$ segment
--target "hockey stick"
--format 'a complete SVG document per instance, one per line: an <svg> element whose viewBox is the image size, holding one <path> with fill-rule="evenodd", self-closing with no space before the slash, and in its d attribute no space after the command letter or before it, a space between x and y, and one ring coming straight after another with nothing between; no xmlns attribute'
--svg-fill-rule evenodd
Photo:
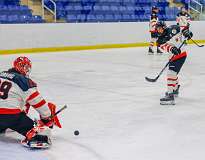
<svg viewBox="0 0 205 160"><path fill-rule="evenodd" d="M169 65L170 61L169 60L161 71L157 76L158 77L151 79L153 78L145 77L145 79L149 82L156 82L161 75L167 67Z"/></svg>
<svg viewBox="0 0 205 160"><path fill-rule="evenodd" d="M204 45L200 45L195 41L191 38L190 39L191 41L199 47L204 47Z"/></svg>
<svg viewBox="0 0 205 160"><path fill-rule="evenodd" d="M52 121L52 119L65 109L67 108L67 105L65 105L60 109L55 113L55 114L50 116L49 118L50 120L48 121ZM38 120L36 118L34 121L35 126L36 125L38 124Z"/></svg>
<svg viewBox="0 0 205 160"><path fill-rule="evenodd" d="M145 77L145 79L149 82L156 82L161 75L167 67L171 62L172 57L166 64L159 74L158 73L157 77L153 78ZM180 46L179 49L181 49L181 48L184 44L186 41L185 39ZM173 54L173 56L174 56L174 55Z"/></svg>
<svg viewBox="0 0 205 160"><path fill-rule="evenodd" d="M65 109L67 108L67 105L64 105L62 108L57 111L54 115L50 116L51 120L52 119Z"/></svg>

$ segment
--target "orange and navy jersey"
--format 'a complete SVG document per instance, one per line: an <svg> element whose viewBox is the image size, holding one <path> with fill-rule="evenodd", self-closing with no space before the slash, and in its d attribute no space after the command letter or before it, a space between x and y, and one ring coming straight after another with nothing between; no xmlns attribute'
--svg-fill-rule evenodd
<svg viewBox="0 0 205 160"><path fill-rule="evenodd" d="M9 69L11 70L5 71L0 73L0 114L17 114L24 111L25 109L25 104L29 104L30 105L38 112L39 112L40 116L45 118L50 116L51 115L49 107L48 108L47 103L45 100L38 91L36 83L31 80L31 79L24 76L20 74L13 69Z"/></svg>
<svg viewBox="0 0 205 160"><path fill-rule="evenodd" d="M158 18L156 14L152 13L154 14L151 14L151 16L149 24L149 30L151 33L155 33L156 31L156 23L158 22Z"/></svg>
<svg viewBox="0 0 205 160"><path fill-rule="evenodd" d="M177 25L172 25L168 27L167 27L162 34L158 37L157 42L157 44L160 48L162 50L169 53L173 53L171 51L173 47L177 47L178 48L182 43L180 39L182 35L183 36L180 31L181 31L179 26ZM179 59L186 56L186 52L182 52L178 55L176 55L172 56L172 61Z"/></svg>
<svg viewBox="0 0 205 160"><path fill-rule="evenodd" d="M159 36L157 40L157 43L160 45L165 44L167 42L171 41L175 39L176 35L180 35L180 27L177 25L172 25L170 26L166 28L165 28L164 32L160 35Z"/></svg>

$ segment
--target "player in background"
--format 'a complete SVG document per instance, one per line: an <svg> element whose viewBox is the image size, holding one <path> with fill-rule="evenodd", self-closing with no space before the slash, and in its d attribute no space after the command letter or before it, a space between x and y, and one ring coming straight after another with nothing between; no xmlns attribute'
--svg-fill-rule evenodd
<svg viewBox="0 0 205 160"><path fill-rule="evenodd" d="M176 19L177 25L179 25L181 30L188 29L189 29L190 23L191 20L189 19L191 19L189 14L188 13L188 12L185 7L181 7L180 11L177 15Z"/></svg>
<svg viewBox="0 0 205 160"><path fill-rule="evenodd" d="M158 36L156 30L155 26L158 21L159 21L158 19L158 15L159 9L155 6L153 6L151 11L151 15L149 25L149 30L151 34L151 38L149 47L148 54L154 54L154 52L153 48L154 44L156 41ZM157 45L157 53L161 53L160 54L162 53Z"/></svg>
<svg viewBox="0 0 205 160"><path fill-rule="evenodd" d="M37 88L37 84L28 77L31 71L32 65L30 60L26 57L21 56L16 59L13 63L13 67L7 71L0 72L0 132L4 132L8 128L13 130L24 136L25 138L21 143L29 147L40 148L46 148L50 147L51 143L50 133L53 126L54 125L61 127L57 117L51 119L51 116L54 115L56 106L51 103L47 103L45 99L41 95ZM35 123L32 119L28 117L25 111L25 106L31 106L38 112L40 116L40 120Z"/></svg>
<svg viewBox="0 0 205 160"><path fill-rule="evenodd" d="M190 18L191 19L189 14L188 13L188 12L185 7L181 7L180 12L177 14L176 19L177 25L179 25L181 30L181 31L187 29L189 30L190 26L190 20L191 22ZM184 39L180 39L182 43L183 40ZM182 32L181 33L182 35Z"/></svg>
<svg viewBox="0 0 205 160"><path fill-rule="evenodd" d="M183 29L182 31L178 25L172 25L167 27L165 23L163 22L158 22L156 25L156 29L159 36L157 40L157 44L159 45L161 49L171 54L170 61L168 68L167 77L167 92L165 93L165 97L160 99L160 104L163 105L172 105L176 104L174 98L178 96L179 92L179 86L180 88L178 77L178 75L185 61L187 56L187 53L182 46L180 50L179 47L182 43L179 39L182 35L185 39L189 39L194 35L187 29Z"/></svg>

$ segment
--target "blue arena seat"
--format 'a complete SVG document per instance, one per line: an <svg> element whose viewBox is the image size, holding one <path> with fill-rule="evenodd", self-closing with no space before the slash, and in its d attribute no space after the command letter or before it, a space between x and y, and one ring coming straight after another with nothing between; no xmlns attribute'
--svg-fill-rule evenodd
<svg viewBox="0 0 205 160"><path fill-rule="evenodd" d="M67 17L66 21L69 22L77 22L77 16L72 14L68 14Z"/></svg>
<svg viewBox="0 0 205 160"><path fill-rule="evenodd" d="M84 14L78 14L77 17L77 22L85 22L86 18L86 15Z"/></svg>
<svg viewBox="0 0 205 160"><path fill-rule="evenodd" d="M106 14L105 17L105 22L114 22L115 20L114 16L111 14Z"/></svg>
<svg viewBox="0 0 205 160"><path fill-rule="evenodd" d="M97 19L95 15L93 14L88 14L87 17L87 22L97 22Z"/></svg>
<svg viewBox="0 0 205 160"><path fill-rule="evenodd" d="M115 20L115 21L120 22L122 19L122 15L120 14L115 14L113 15Z"/></svg>
<svg viewBox="0 0 205 160"><path fill-rule="evenodd" d="M6 23L7 21L7 15L0 15L0 23Z"/></svg>
<svg viewBox="0 0 205 160"><path fill-rule="evenodd" d="M112 5L110 7L110 11L115 14L119 13L120 11L118 6Z"/></svg>
<svg viewBox="0 0 205 160"><path fill-rule="evenodd" d="M96 16L96 20L99 22L103 22L105 18L104 19L104 15L100 14L97 14Z"/></svg>

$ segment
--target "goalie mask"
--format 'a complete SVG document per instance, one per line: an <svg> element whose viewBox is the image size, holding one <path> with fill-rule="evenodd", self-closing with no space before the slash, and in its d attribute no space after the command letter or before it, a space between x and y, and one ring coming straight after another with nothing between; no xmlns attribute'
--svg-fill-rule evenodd
<svg viewBox="0 0 205 160"><path fill-rule="evenodd" d="M15 60L13 63L13 68L17 71L23 75L28 77L31 71L31 69L32 65L30 60L26 57L22 56L21 56L16 59Z"/></svg>

